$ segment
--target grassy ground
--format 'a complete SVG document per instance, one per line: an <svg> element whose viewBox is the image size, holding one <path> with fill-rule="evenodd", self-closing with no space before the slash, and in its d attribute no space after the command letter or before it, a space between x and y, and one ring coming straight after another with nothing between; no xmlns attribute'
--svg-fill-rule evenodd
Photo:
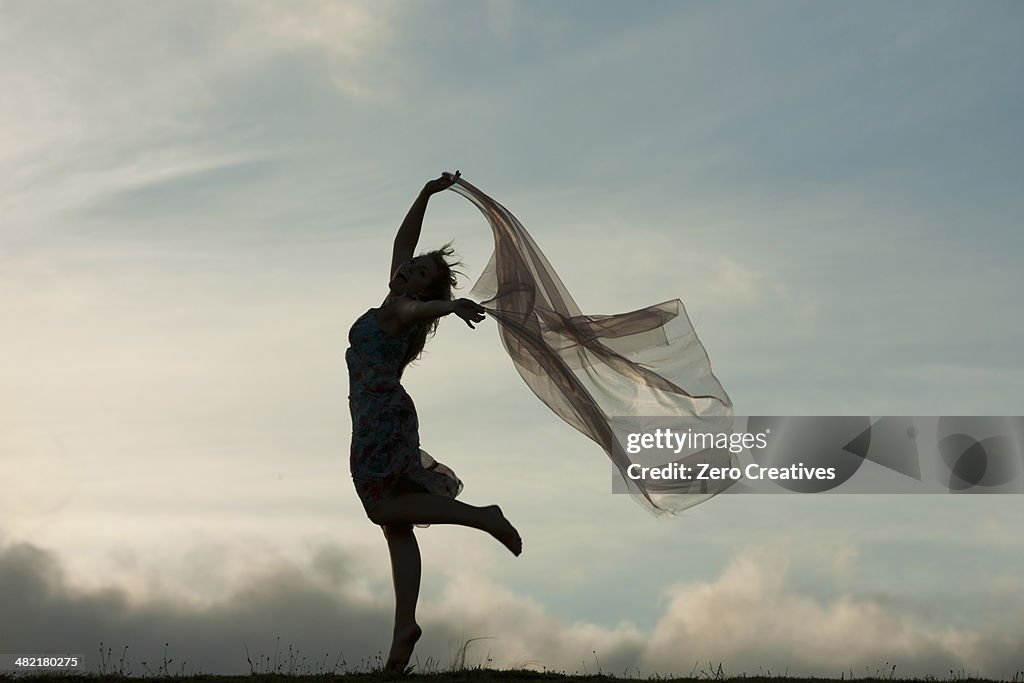
<svg viewBox="0 0 1024 683"><path fill-rule="evenodd" d="M726 676L722 663L695 664L689 675L680 677L644 676L637 667L619 674L603 671L595 651L593 667L583 666L584 672L538 671L526 669L493 669L486 666L491 660L475 665L467 665L467 648L479 638L465 641L446 665L431 657L424 661L415 658L405 675L387 674L382 671L382 653L352 665L340 655L332 662L326 654L321 661L311 662L290 646L283 653L279 640L274 656L262 655L255 660L245 651L250 674L229 676L196 673L184 662L176 662L169 656L166 643L162 662L154 666L142 661L142 671L136 671L129 659L126 646L119 657L100 643L98 672L50 672L19 673L0 672L0 683L13 683L27 679L35 683L50 681L93 683L104 681L127 683L158 681L162 683L333 683L337 682L370 683L397 681L419 683L475 683L563 681L567 683L612 683L657 681L661 683L797 683L828 681L832 683L898 683L913 681L917 683L997 683L993 679L978 678L965 671L950 670L947 677L906 678L898 676L895 664L886 663L874 671L867 669L857 675L852 670L835 678L795 677L760 669L755 675ZM1020 670L1011 678L998 683L1024 683L1024 670Z"/></svg>
<svg viewBox="0 0 1024 683"><path fill-rule="evenodd" d="M670 678L614 677L602 674L579 675L523 670L497 670L481 668L430 674L411 674L404 676L389 676L376 672L296 676L281 674L252 674L244 676L224 676L204 675L160 677L127 677L114 674L63 674L59 675L39 674L24 675L0 674L0 681L28 680L41 683L45 681L96 683L100 681L117 681L121 683L141 681L174 681L178 683L333 683L343 681L357 683L376 683L380 681L408 681L412 683L477 683L563 681L570 683L620 683L624 681L658 681L662 683L706 683L710 680L750 683L785 683L789 682L810 683L825 681L847 683L852 680L862 683L898 683L902 681L937 681L946 680L961 683L987 682L992 679L952 677L948 679L927 678L923 679L877 678L871 677L852 679L845 677L838 679L751 676L727 677L713 679L688 677ZM1023 679L1020 674L1014 680L1020 683Z"/></svg>
<svg viewBox="0 0 1024 683"><path fill-rule="evenodd" d="M990 683L992 679L975 678L951 671L949 678L897 678L892 667L880 676L851 677L844 674L839 678L807 678L757 675L723 676L721 666L714 670L709 667L696 676L678 677L644 677L637 675L612 676L605 674L568 674L564 672L541 672L529 670L496 670L481 667L431 673L412 673L401 676L383 673L379 670L325 674L293 675L281 673L253 673L242 676L202 675L179 675L129 676L123 673L46 673L22 674L0 673L0 681L7 682L27 680L37 683L48 681L95 683L102 681L115 681L119 683L158 681L162 683L334 683L338 682L367 683L406 681L413 683L477 683L563 681L567 683L620 683L624 681L671 683L741 682L746 683L815 683L822 680L831 683L901 683L905 681L940 683ZM1024 670L1008 680L1014 683L1024 683Z"/></svg>

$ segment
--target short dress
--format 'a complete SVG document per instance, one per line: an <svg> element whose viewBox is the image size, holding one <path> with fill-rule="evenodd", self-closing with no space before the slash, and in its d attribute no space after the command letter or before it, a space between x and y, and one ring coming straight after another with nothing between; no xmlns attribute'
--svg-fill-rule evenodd
<svg viewBox="0 0 1024 683"><path fill-rule="evenodd" d="M353 431L350 455L350 468L356 491L367 514L385 497L414 492L428 492L455 498L462 490L463 484L451 469L434 459L420 447L417 415L413 401L400 382L403 359L418 330L415 326L402 336L393 335L381 327L376 316L377 309L371 308L356 320L349 332L349 346L345 356L349 374L349 403Z"/></svg>

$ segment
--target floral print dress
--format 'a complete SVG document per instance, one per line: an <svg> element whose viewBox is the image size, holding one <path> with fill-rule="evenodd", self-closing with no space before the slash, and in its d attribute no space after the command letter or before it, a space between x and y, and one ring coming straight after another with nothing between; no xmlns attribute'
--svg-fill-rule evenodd
<svg viewBox="0 0 1024 683"><path fill-rule="evenodd" d="M349 331L350 346L346 352L350 388L349 401L353 432L350 455L350 468L356 491L367 513L385 497L414 492L426 492L456 497L464 487L451 469L436 461L419 447L418 420L413 401L400 382L403 359L417 331L415 327L402 336L396 336L382 329L376 317L377 310L372 308L357 319Z"/></svg>

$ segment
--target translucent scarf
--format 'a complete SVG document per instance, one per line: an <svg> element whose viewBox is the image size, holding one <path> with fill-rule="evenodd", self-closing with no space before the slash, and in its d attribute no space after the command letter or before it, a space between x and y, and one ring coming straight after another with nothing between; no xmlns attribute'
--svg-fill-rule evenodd
<svg viewBox="0 0 1024 683"><path fill-rule="evenodd" d="M460 177L450 188L479 207L492 228L495 246L489 262L470 293L498 323L502 343L528 387L561 418L598 444L609 457L633 498L654 515L674 514L706 500L730 485L728 480L710 488L629 479L625 473L631 462L617 436L616 427L637 424L638 418L655 417L706 418L721 426L723 418L731 425L732 402L713 373L707 353L696 334L679 298L616 315L583 315L547 259L519 221L508 210ZM733 460L727 450L699 454L702 460L717 466L729 466Z"/></svg>

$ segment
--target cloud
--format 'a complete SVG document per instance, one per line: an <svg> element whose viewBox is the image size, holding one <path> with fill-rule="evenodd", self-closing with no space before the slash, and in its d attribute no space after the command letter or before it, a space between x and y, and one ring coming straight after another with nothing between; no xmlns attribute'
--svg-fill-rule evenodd
<svg viewBox="0 0 1024 683"><path fill-rule="evenodd" d="M753 673L765 669L778 673L833 675L841 671L874 672L886 662L897 665L897 676L943 674L949 669L976 671L988 676L1003 676L1018 670L1024 612L1020 607L977 629L941 622L933 615L867 597L838 593L827 599L814 598L792 586L790 569L803 559L786 546L744 548L713 580L678 583L663 593L663 613L650 634L625 620L612 628L582 621L568 623L541 605L465 567L447 575L444 588L421 604L417 616L426 633L417 651L421 664L431 657L443 667L455 660L459 646L471 638L465 662L585 673L629 671L674 674L691 670L694 662L722 663L726 674ZM247 562L249 570L225 584L224 597L205 602L186 599L153 581L143 591L117 587L84 587L70 580L56 554L28 543L12 543L0 549L0 640L9 652L47 651L86 654L89 668L97 668L99 642L112 649L115 665L122 653L137 674L162 664L166 642L172 670L241 673L249 671L246 650L255 667L264 669L275 654L297 670L315 672L325 659L329 670L340 655L351 669L370 663L387 644L392 607L390 587L367 574L371 567L364 555L330 544L320 545L304 565L278 558ZM191 556L199 574L219 574L230 558L209 548ZM846 559L843 572L856 562Z"/></svg>
<svg viewBox="0 0 1024 683"><path fill-rule="evenodd" d="M957 626L873 598L839 593L826 600L815 599L796 590L786 579L793 556L784 548L752 547L737 555L716 581L682 584L668 589L665 614L656 627L644 660L657 671L680 665L679 652L685 652L693 661L725 663L725 674L759 671L759 666L776 673L834 675L852 670L854 674L874 673L887 662L896 665L897 676L936 675L963 668L995 676L1012 674L1020 663L1017 654L1024 642L1020 629L1000 631L992 623L986 631ZM836 565L837 572L849 572L850 550L846 548L844 560ZM1014 618L1019 625L1024 614L1018 605Z"/></svg>
<svg viewBox="0 0 1024 683"><path fill-rule="evenodd" d="M186 172L263 161L295 142L279 136L268 141L255 134L276 119L269 111L287 106L291 85L343 102L390 100L398 89L391 87L393 68L377 62L393 42L393 5L383 2L310 3L236 2L214 4L189 2L173 5L63 4L58 12L29 3L5 3L0 31L0 74L9 106L0 115L0 191L10 197L2 236L27 236L60 210L139 188L160 192L160 181ZM303 99L302 107L318 108Z"/></svg>
<svg viewBox="0 0 1024 683"><path fill-rule="evenodd" d="M246 646L254 660L273 651L278 636L284 648L291 644L318 661L328 652L332 662L339 653L376 653L390 628L386 608L355 591L359 580L351 574L361 566L357 559L328 548L318 552L307 569L278 564L232 587L226 598L210 606L191 604L169 594L134 597L122 588L80 589L70 583L55 555L30 544L16 542L0 551L0 605L5 616L0 627L0 640L9 652L47 651L84 654L91 669L97 669L100 641L120 655L124 647L136 673L144 673L142 662L162 662L164 643L169 643L169 654L175 661L174 672L185 662L185 671L247 671Z"/></svg>
<svg viewBox="0 0 1024 683"><path fill-rule="evenodd" d="M363 99L375 99L381 94L379 81L368 81L361 67L365 59L389 48L394 39L391 29L396 9L391 2L352 2L340 3L306 2L283 4L267 0L254 1L238 0L230 4L240 19L230 37L228 49L238 61L252 60L254 53L308 51L320 54L328 62L333 83L346 94Z"/></svg>

